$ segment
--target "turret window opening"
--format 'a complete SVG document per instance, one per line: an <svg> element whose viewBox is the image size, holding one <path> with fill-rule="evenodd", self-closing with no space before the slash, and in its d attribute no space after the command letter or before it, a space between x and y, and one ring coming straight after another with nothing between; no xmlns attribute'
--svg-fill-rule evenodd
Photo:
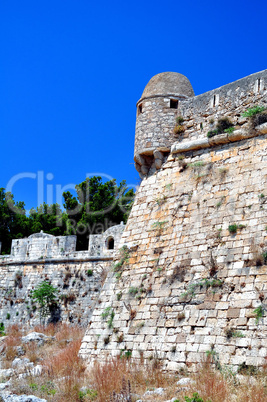
<svg viewBox="0 0 267 402"><path fill-rule="evenodd" d="M109 250L113 250L114 248L114 239L113 237L109 237L107 240L107 249Z"/></svg>
<svg viewBox="0 0 267 402"><path fill-rule="evenodd" d="M261 79L258 79L257 82L258 86L257 90L258 88L258 94L260 92L261 86Z"/></svg>
<svg viewBox="0 0 267 402"><path fill-rule="evenodd" d="M172 99L170 99L170 108L177 109L178 109L178 100Z"/></svg>
<svg viewBox="0 0 267 402"><path fill-rule="evenodd" d="M142 104L139 104L138 107L138 116L140 113L141 115L143 111L142 108Z"/></svg>

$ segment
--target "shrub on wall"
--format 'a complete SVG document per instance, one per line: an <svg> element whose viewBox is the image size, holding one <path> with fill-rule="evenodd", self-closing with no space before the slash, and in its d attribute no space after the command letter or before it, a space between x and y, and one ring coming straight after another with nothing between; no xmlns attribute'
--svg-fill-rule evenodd
<svg viewBox="0 0 267 402"><path fill-rule="evenodd" d="M218 120L215 130L210 130L207 135L208 138L212 138L212 137L225 132L228 133L230 133L234 131L234 125L228 117L224 117L219 119Z"/></svg>

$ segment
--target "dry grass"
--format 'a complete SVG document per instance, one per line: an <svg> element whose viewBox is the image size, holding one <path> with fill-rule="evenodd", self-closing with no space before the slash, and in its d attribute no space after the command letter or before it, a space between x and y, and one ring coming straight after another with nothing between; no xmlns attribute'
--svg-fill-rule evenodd
<svg viewBox="0 0 267 402"><path fill-rule="evenodd" d="M5 359L3 362L3 368L10 368L11 366L12 361L14 360L17 355L17 348L21 343L22 329L19 325L15 324L8 326L6 330L7 338L4 340L3 345L3 350L5 354Z"/></svg>
<svg viewBox="0 0 267 402"><path fill-rule="evenodd" d="M24 357L26 357L36 364L41 364L43 369L42 375L38 377L30 375L23 379L13 381L12 393L21 394L33 394L49 401L62 402L72 402L81 401L79 394L79 390L85 383L85 366L83 361L78 358L78 353L84 332L81 328L64 324L60 325L37 326L32 331L44 333L55 338L52 342L45 343L42 347L33 342L25 346L26 353ZM11 364L12 360L16 357L16 351L15 346L20 345L20 338L9 335L5 342L10 351L12 346L13 354L7 356Z"/></svg>
<svg viewBox="0 0 267 402"><path fill-rule="evenodd" d="M190 391L187 396L192 396L194 392L198 391L199 394L205 401L210 399L213 402L226 402L231 401L232 389L231 385L220 372L213 370L208 360L201 365L197 374L193 376L195 382L190 385Z"/></svg>
<svg viewBox="0 0 267 402"><path fill-rule="evenodd" d="M80 340L76 340L67 345L64 349L59 350L54 356L47 357L45 361L42 364L44 368L45 375L49 381L54 382L58 379L59 394L52 400L67 401L74 401L79 400L78 395L79 389L83 386L84 382L84 378L85 366L83 361L78 357L78 353L80 348L81 342Z"/></svg>
<svg viewBox="0 0 267 402"><path fill-rule="evenodd" d="M130 379L130 374L129 365L125 358L123 359L114 358L102 365L97 362L95 364L89 375L94 386L97 391L99 401L105 401L110 395L113 391L117 392L120 391L123 377L127 380Z"/></svg>
<svg viewBox="0 0 267 402"><path fill-rule="evenodd" d="M267 395L266 388L261 384L256 384L258 385L253 385L247 386L240 390L237 401L240 402L266 402L267 400Z"/></svg>
<svg viewBox="0 0 267 402"><path fill-rule="evenodd" d="M75 341L77 340L81 340L84 334L84 329L77 326L72 326L65 324L61 324L60 329L55 335L57 341L59 342L65 340L71 340Z"/></svg>
<svg viewBox="0 0 267 402"><path fill-rule="evenodd" d="M33 343L27 344L24 346L27 358L32 362L35 364L37 364L39 363L41 358L40 357L40 348L38 347L36 343L32 342Z"/></svg>
<svg viewBox="0 0 267 402"><path fill-rule="evenodd" d="M61 325L48 324L47 326L41 325L37 325L30 330L29 332L35 332L42 333L48 336L55 336L58 330Z"/></svg>
<svg viewBox="0 0 267 402"><path fill-rule="evenodd" d="M13 325L9 325L6 330L7 335L10 336L17 338L19 338L23 335L23 331L21 326L17 324L11 324Z"/></svg>
<svg viewBox="0 0 267 402"><path fill-rule="evenodd" d="M267 402L267 390L266 371L260 372L258 376L246 376L242 379L245 385L239 384L238 380L232 375L226 375L212 368L208 358L205 362L200 365L197 373L192 376L194 383L190 384L189 390L181 395L192 397L194 392L198 392L199 395L204 401L209 400L213 402Z"/></svg>
<svg viewBox="0 0 267 402"><path fill-rule="evenodd" d="M68 376L72 374L73 370L76 370L80 375L84 370L80 364L80 359L78 358L78 354L81 344L80 340L76 340L67 345L64 349L61 349L51 356L47 356L47 357L42 363L44 368L47 373L51 373L57 377L64 376Z"/></svg>
<svg viewBox="0 0 267 402"><path fill-rule="evenodd" d="M169 388L165 397L169 393L172 397L174 394L174 385L177 380L174 376L170 376L162 371L159 365L155 360L148 365L138 364L124 358L115 357L105 362L105 364L99 364L97 361L89 374L89 381L97 392L97 402L102 402L109 401L113 392L119 393L121 390L123 381L126 380L126 383L130 382L132 393L141 395L148 389L152 389L160 387Z"/></svg>
<svg viewBox="0 0 267 402"><path fill-rule="evenodd" d="M12 392L19 394L33 394L48 401L59 402L80 402L93 401L97 402L116 401L117 395L123 390L123 384L130 384L132 395L138 395L132 398L132 402L139 398L145 401L162 402L175 397L182 402L185 396L192 397L194 392L198 392L200 397L205 401L210 400L214 402L267 402L266 384L266 370L255 377L243 377L244 384L239 384L235 377L230 375L228 379L217 370L212 368L209 359L200 365L197 373L190 375L194 381L186 388L177 385L177 381L181 376L164 373L155 355L148 364L144 364L141 354L141 362L137 363L132 359L120 358L112 358L101 365L97 361L91 369L86 370L85 362L77 357L84 331L78 327L63 324L54 326L42 327L35 327L34 330L54 337L52 342L46 343L42 346L37 346L33 343L25 346L27 357L36 364L41 364L43 368L42 376L32 376L29 372L27 377L12 381ZM6 358L2 361L10 365L16 356L16 347L20 344L21 328L13 326L8 329L9 335L5 340L5 349L2 356L6 353ZM160 387L166 389L163 395L151 395L143 396L145 391ZM84 386L89 390L89 394L81 394L80 389Z"/></svg>

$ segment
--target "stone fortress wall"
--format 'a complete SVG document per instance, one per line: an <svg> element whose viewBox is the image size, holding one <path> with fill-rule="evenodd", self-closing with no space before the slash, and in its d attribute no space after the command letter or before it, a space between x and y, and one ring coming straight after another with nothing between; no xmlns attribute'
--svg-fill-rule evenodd
<svg viewBox="0 0 267 402"><path fill-rule="evenodd" d="M30 293L40 282L47 280L59 290L59 302L58 307L53 313L51 318L55 321L72 322L86 326L90 319L91 313L95 304L98 300L101 287L112 262L114 252L118 247L120 238L124 229L125 225L121 224L111 227L102 235L89 235L89 246L87 251L76 251L76 236L54 236L41 232L24 239L16 239L12 241L11 254L0 256L0 321L6 325L14 323L35 325L39 323L39 315L35 305L30 298Z"/></svg>
<svg viewBox="0 0 267 402"><path fill-rule="evenodd" d="M267 70L257 73L203 94L196 96L188 79L180 74L176 73L162 73L157 75L150 80L137 104L135 147L134 159L137 170L144 177L152 167L153 171L160 168L170 152L182 152L192 149L207 148L213 145L236 141L241 139L242 134L239 130L246 127L247 120L241 116L242 112L252 104L266 104L266 92L265 87L267 79ZM207 139L207 132L213 129L218 118L228 116L236 126L236 132L211 139ZM174 135L175 119L181 115L184 119L184 133L178 136Z"/></svg>
<svg viewBox="0 0 267 402"><path fill-rule="evenodd" d="M137 113L135 156L136 167L143 179L122 237L115 262L100 293L101 304L96 304L79 354L91 362L95 359L102 360L109 356L131 354L136 359L160 359L167 370L192 369L209 352L218 358L221 364L231 365L235 370L241 364L259 366L266 364L267 352L267 193L266 189L267 169L267 122L252 127L250 120L241 116L246 109L258 105L267 106L267 70L266 70L197 97L190 96L191 84L185 89L187 98L178 99L177 109L171 107L170 100L180 93L171 90L173 83L173 74L165 73L155 79L157 91L145 92L146 98L138 102L137 109L142 103L142 107ZM207 138L207 133L220 117L229 116L235 125L235 131ZM173 135L175 116L183 115L185 130L177 139ZM187 80L182 79L182 88Z"/></svg>

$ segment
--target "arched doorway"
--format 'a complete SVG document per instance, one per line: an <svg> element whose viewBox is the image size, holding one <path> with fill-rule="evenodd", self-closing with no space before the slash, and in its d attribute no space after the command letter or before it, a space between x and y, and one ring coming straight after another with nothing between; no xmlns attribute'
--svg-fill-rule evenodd
<svg viewBox="0 0 267 402"><path fill-rule="evenodd" d="M114 239L111 235L110 237L108 237L106 241L107 249L109 250L113 250L114 248Z"/></svg>

